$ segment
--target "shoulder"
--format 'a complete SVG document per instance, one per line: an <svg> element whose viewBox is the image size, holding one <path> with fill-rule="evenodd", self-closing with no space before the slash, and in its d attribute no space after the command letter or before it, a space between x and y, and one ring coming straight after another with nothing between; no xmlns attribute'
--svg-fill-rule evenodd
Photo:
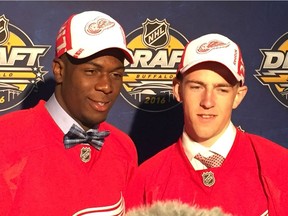
<svg viewBox="0 0 288 216"><path fill-rule="evenodd" d="M260 168L263 175L274 176L272 175L277 175L285 169L288 169L288 165L287 163L283 163L283 161L288 161L288 149L264 137L258 135L247 133L246 132L242 134L245 136L246 142L246 144L250 143L249 144L258 162L258 165L262 168Z"/></svg>
<svg viewBox="0 0 288 216"><path fill-rule="evenodd" d="M44 103L42 100L39 104L32 108L15 111L4 115L0 117L0 155L2 154L1 160L7 162L16 163L15 161L21 160L29 154L34 149L39 148L39 142L36 141L39 139L45 139L42 136L48 132L44 128L42 122L47 120L45 112L45 108Z"/></svg>
<svg viewBox="0 0 288 216"><path fill-rule="evenodd" d="M162 171L165 169L170 169L171 162L172 163L177 163L177 157L179 160L179 155L178 143L175 143L171 145L162 150L153 156L142 163L139 167L139 172L146 173L151 173L155 172L158 173L161 169Z"/></svg>
<svg viewBox="0 0 288 216"><path fill-rule="evenodd" d="M273 141L266 138L265 137L254 134L248 133L244 132L246 133L242 133L247 137L245 138L248 138L255 149L256 150L263 153L270 154L273 152L284 153L282 154L287 155L288 153L288 149Z"/></svg>
<svg viewBox="0 0 288 216"><path fill-rule="evenodd" d="M24 128L23 127L23 125L28 124L34 121L34 119L37 119L44 118L43 113L44 110L45 112L45 107L44 105L45 103L46 102L41 100L36 106L28 109L24 109L15 111L5 114L0 117L0 127L3 128L7 128L7 126L9 130L13 124L13 128L18 127Z"/></svg>
<svg viewBox="0 0 288 216"><path fill-rule="evenodd" d="M288 163L284 163L288 160L288 149L270 140L258 135L246 133L245 134L250 140L251 145L254 151L254 154L257 160L257 163L260 175L263 180L266 192L269 193L270 201L277 205L282 206L287 203L288 198L287 189L288 191L287 179L283 176L287 175L285 173L288 168ZM279 200L280 195L281 199Z"/></svg>
<svg viewBox="0 0 288 216"><path fill-rule="evenodd" d="M1 150L8 152L24 152L39 147L40 140L47 138L47 134L55 134L53 129L57 127L51 127L51 125L55 124L49 114L44 105L44 101L40 101L36 106L32 108L15 111L4 115L0 117L0 140Z"/></svg>

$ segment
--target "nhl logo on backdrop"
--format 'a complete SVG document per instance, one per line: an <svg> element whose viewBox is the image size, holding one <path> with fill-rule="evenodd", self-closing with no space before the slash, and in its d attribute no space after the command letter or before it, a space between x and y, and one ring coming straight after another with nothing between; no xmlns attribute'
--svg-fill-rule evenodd
<svg viewBox="0 0 288 216"><path fill-rule="evenodd" d="M172 81L176 74L177 67L180 62L184 48L188 41L183 35L176 30L172 28L166 19L162 20L155 19L151 20L147 18L140 28L136 29L127 35L127 47L133 52L134 58L134 64L126 64L125 74L123 78L123 86L121 90L121 95L129 104L138 109L149 112L161 112L171 109L179 104L173 96Z"/></svg>
<svg viewBox="0 0 288 216"><path fill-rule="evenodd" d="M8 25L9 21L10 20L6 19L5 15L2 15L0 18L0 44L4 44L7 40L9 37Z"/></svg>
<svg viewBox="0 0 288 216"><path fill-rule="evenodd" d="M42 70L43 66L40 65L39 58L45 55L51 46L38 45L34 45L28 36L20 29L8 22L10 21L2 14L0 17L0 89L0 112L8 110L23 102L32 91L39 81L44 81L44 77L48 72Z"/></svg>
<svg viewBox="0 0 288 216"><path fill-rule="evenodd" d="M256 70L257 74L254 75L260 82L262 85L267 86L270 90L273 96L284 106L288 108L288 51L288 31L278 39L274 44L271 49L259 49L263 56L262 62L260 68Z"/></svg>
<svg viewBox="0 0 288 216"><path fill-rule="evenodd" d="M157 19L156 19L152 21L149 19L148 19L143 23L142 24L143 28L143 32L142 39L143 43L149 48L159 49L165 47L168 43L170 38L169 35L169 27L170 25L166 20L160 21Z"/></svg>

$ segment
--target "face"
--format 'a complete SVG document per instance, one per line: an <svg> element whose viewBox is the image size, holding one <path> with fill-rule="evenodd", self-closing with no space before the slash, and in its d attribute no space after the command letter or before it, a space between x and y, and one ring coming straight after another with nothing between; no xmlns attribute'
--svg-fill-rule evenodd
<svg viewBox="0 0 288 216"><path fill-rule="evenodd" d="M247 87L245 86L240 87L230 71L225 67L217 63L203 63L191 68L185 73L181 80L177 79L173 80L174 86L174 94L177 100L183 103L184 117L184 129L191 139L205 146L211 146L223 133L231 121L232 110L238 107L247 92Z"/></svg>
<svg viewBox="0 0 288 216"><path fill-rule="evenodd" d="M83 59L75 59L65 54L59 58L54 59L53 66L53 70L56 83L55 95L62 108L86 130L95 126L104 121L107 117L108 113L120 92L122 84L122 78L124 74L124 53L117 49L107 49L109 50L102 51L90 57Z"/></svg>

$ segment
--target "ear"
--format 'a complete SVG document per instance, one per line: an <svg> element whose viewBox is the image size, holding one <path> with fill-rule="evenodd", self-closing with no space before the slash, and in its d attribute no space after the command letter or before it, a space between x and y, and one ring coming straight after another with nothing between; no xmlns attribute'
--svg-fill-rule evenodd
<svg viewBox="0 0 288 216"><path fill-rule="evenodd" d="M57 84L60 83L62 83L64 74L64 70L65 66L63 61L59 58L54 58L53 60L53 64L52 66L53 70L54 78Z"/></svg>
<svg viewBox="0 0 288 216"><path fill-rule="evenodd" d="M182 98L181 89L180 81L175 77L173 80L173 94L176 99L178 102L182 102Z"/></svg>
<svg viewBox="0 0 288 216"><path fill-rule="evenodd" d="M237 91L233 104L233 109L236 109L242 101L243 100L245 96L248 91L248 87L246 86L240 86L242 87L238 87Z"/></svg>

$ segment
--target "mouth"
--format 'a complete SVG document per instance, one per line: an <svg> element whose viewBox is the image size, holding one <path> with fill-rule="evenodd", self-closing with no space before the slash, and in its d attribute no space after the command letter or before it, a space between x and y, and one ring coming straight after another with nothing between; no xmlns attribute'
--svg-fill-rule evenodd
<svg viewBox="0 0 288 216"><path fill-rule="evenodd" d="M198 114L199 117L205 120L208 120L213 119L217 116L216 115L212 114Z"/></svg>
<svg viewBox="0 0 288 216"><path fill-rule="evenodd" d="M103 101L91 100L90 98L89 102L90 106L95 110L99 112L105 112L109 110L111 102L109 101Z"/></svg>

